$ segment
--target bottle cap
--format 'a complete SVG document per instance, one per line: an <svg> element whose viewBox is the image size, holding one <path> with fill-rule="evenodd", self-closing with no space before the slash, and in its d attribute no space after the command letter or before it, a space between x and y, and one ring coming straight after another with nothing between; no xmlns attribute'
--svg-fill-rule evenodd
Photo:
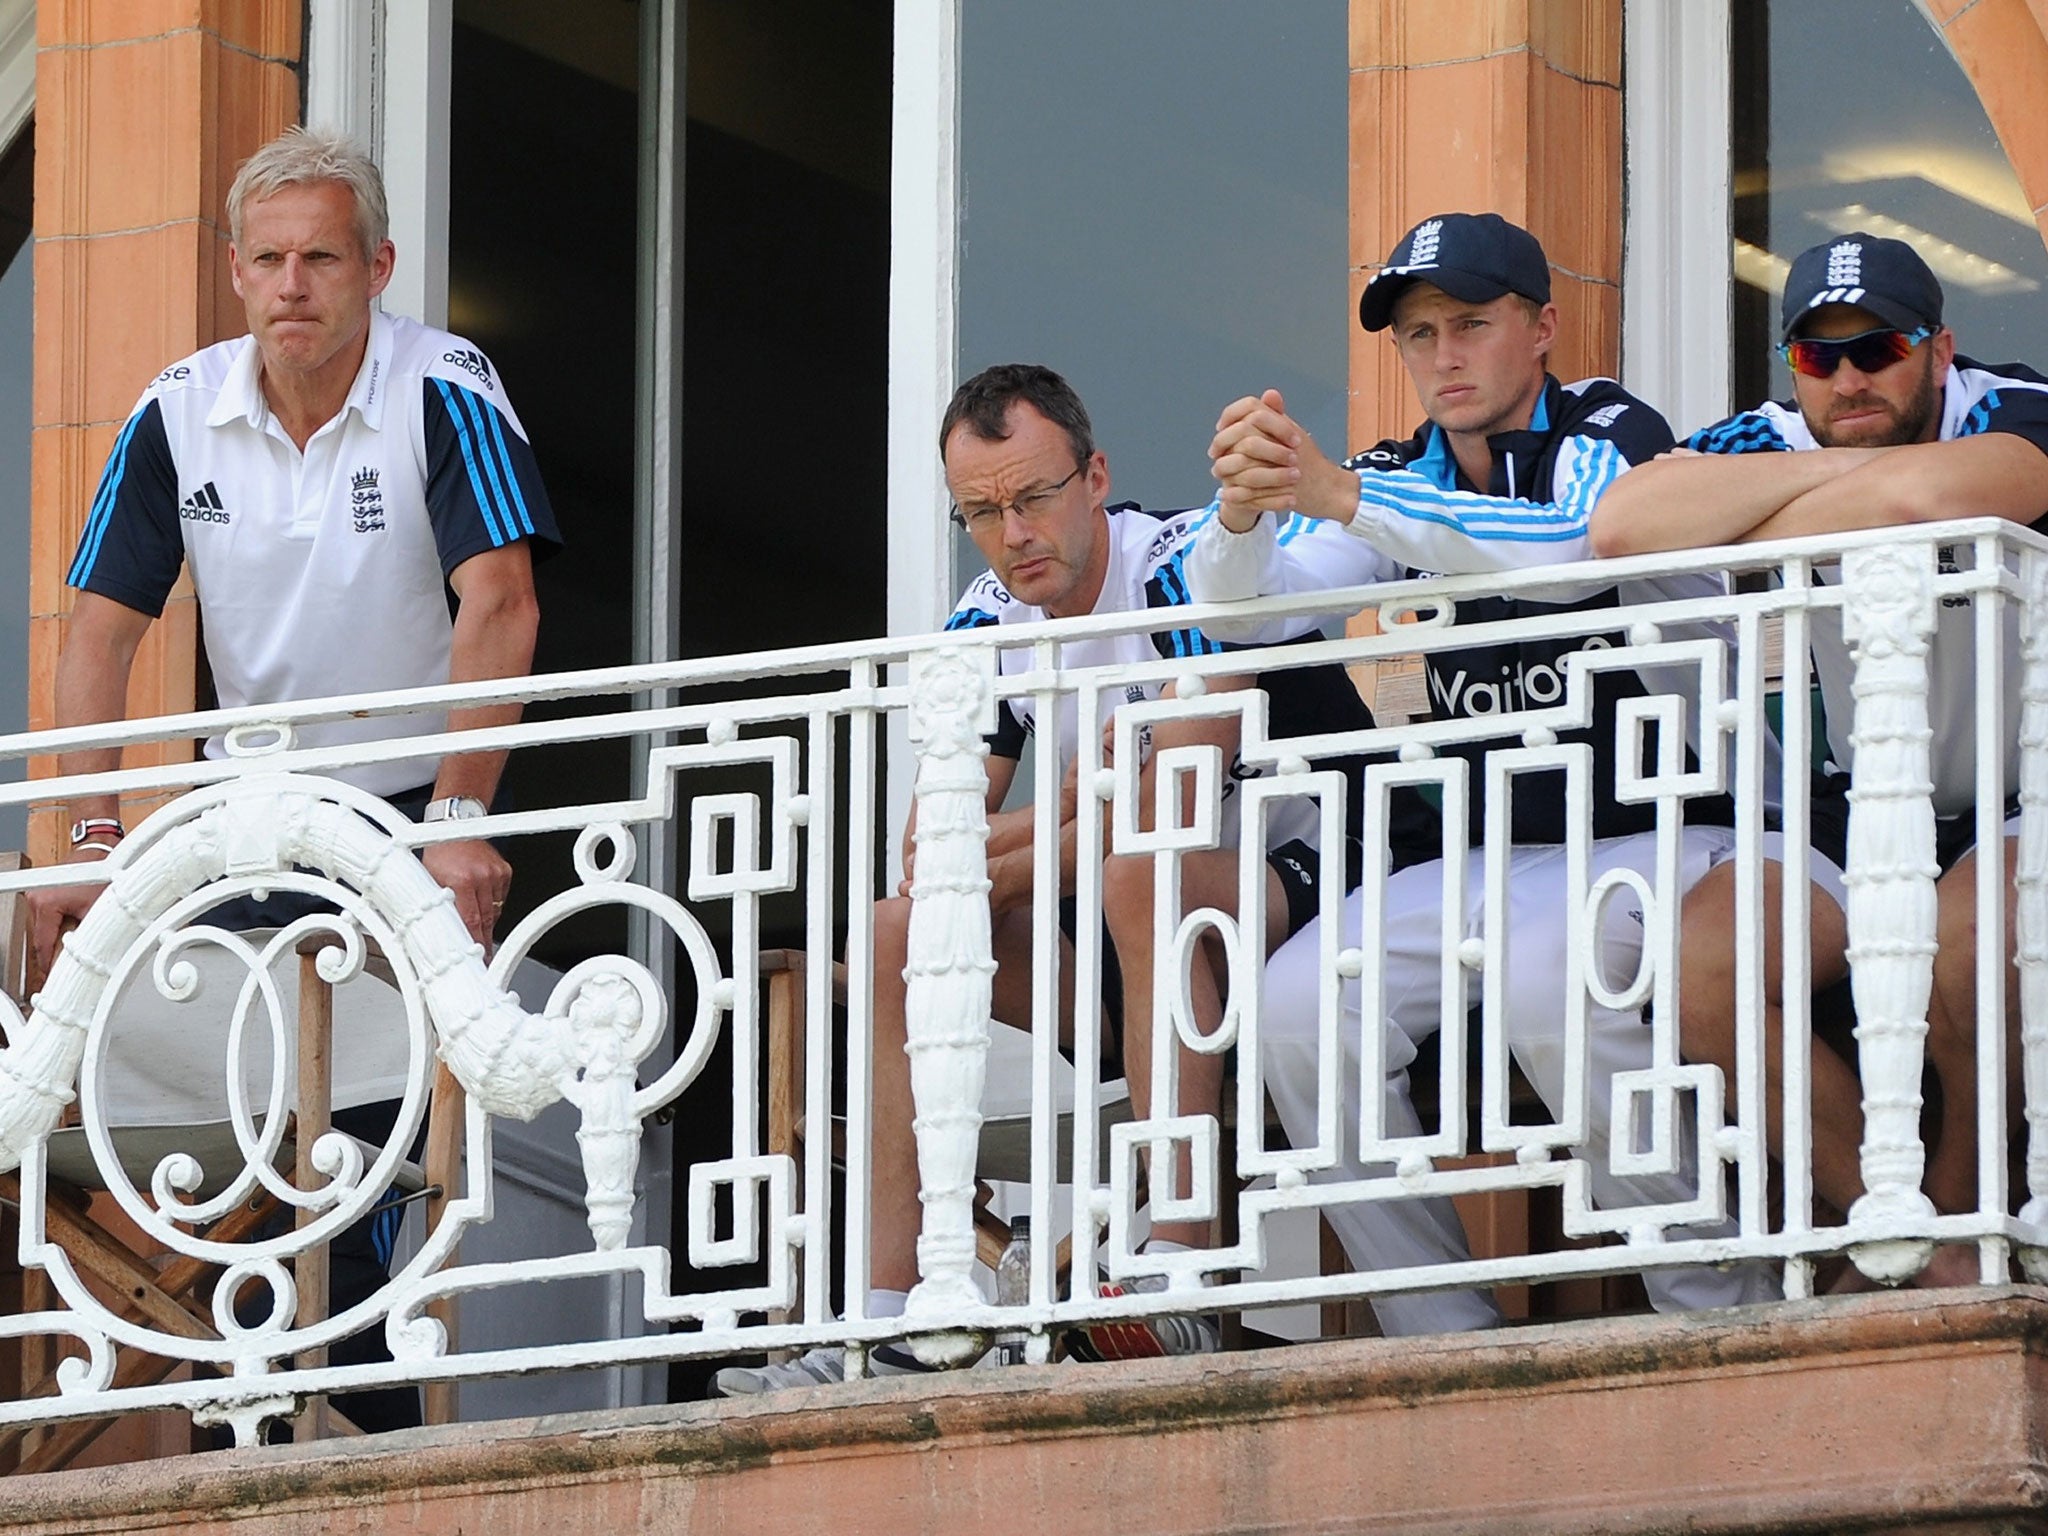
<svg viewBox="0 0 2048 1536"><path fill-rule="evenodd" d="M1030 1219L1028 1215L1019 1215L1012 1218L1009 1223L1012 1241L1028 1238L1030 1234Z"/></svg>

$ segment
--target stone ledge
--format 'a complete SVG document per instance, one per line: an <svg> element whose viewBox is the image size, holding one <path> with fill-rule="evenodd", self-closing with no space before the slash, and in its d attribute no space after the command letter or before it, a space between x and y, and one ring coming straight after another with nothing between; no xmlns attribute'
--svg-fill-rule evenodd
<svg viewBox="0 0 2048 1536"><path fill-rule="evenodd" d="M1216 1358L848 1383L763 1398L495 1423L10 1480L0 1532L181 1531L313 1531L344 1521L397 1532L721 1531L887 1530L1068 1531L1649 1532L2048 1531L2041 1414L2048 1291L2010 1289L1831 1299L1719 1314L1545 1326L1484 1337L1357 1341Z"/></svg>

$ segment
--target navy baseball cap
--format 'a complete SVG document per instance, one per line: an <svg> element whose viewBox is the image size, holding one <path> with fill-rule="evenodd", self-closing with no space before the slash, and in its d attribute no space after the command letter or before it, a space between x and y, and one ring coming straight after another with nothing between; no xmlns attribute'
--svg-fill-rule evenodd
<svg viewBox="0 0 2048 1536"><path fill-rule="evenodd" d="M1941 327L1944 294L1929 266L1908 243L1858 231L1835 237L1798 254L1790 267L1782 301L1782 340L1792 340L1798 327L1811 311L1832 304L1854 305L1902 331Z"/></svg>
<svg viewBox="0 0 2048 1536"><path fill-rule="evenodd" d="M1425 220L1409 231L1365 288L1359 303L1360 324L1370 333L1388 328L1396 300L1413 282L1427 282L1455 298L1472 303L1484 303L1513 292L1540 304L1551 300L1550 271L1542 247L1532 234L1496 214L1447 213Z"/></svg>

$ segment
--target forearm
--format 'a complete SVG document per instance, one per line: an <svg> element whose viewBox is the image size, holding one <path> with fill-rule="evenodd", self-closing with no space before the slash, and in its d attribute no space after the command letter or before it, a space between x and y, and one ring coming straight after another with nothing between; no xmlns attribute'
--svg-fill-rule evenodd
<svg viewBox="0 0 2048 1536"><path fill-rule="evenodd" d="M1908 445L1886 451L1800 496L1747 535L1753 540L1821 534L1978 516L1996 516L2031 523L2048 509L2048 457L2026 440L2008 433L1987 433L1959 440Z"/></svg>
<svg viewBox="0 0 2048 1536"><path fill-rule="evenodd" d="M1035 809L1029 806L1020 809L996 813L988 816L988 833L987 852L991 858L1030 846L1034 831Z"/></svg>
<svg viewBox="0 0 2048 1536"><path fill-rule="evenodd" d="M60 657L55 681L54 720L60 729L125 719L129 680L136 648L147 620L136 614L132 628L125 623L109 626L86 608L96 600L82 596ZM59 755L59 772L65 776L110 773L121 767L121 749L107 747L76 750ZM119 818L119 796L110 793L74 796L68 805L72 819Z"/></svg>
<svg viewBox="0 0 2048 1536"><path fill-rule="evenodd" d="M1368 545L1344 536L1339 528L1305 520L1286 525L1287 520L1263 517L1247 532L1234 534L1220 518L1202 527L1188 551L1183 570L1192 597L1198 602L1228 602L1269 595L1291 595L1380 582L1400 574L1394 564ZM1317 626L1313 616L1238 622L1207 620L1202 629L1214 638L1249 643L1274 643L1306 635ZM1280 526L1287 525L1290 538L1281 544Z"/></svg>
<svg viewBox="0 0 2048 1536"><path fill-rule="evenodd" d="M1359 506L1346 531L1405 567L1448 574L1500 573L1588 558L1592 552L1587 526L1592 503L1574 498L1551 503L1442 489L1413 470L1393 470L1359 475ZM1610 445L1603 445L1614 478L1626 466Z"/></svg>
<svg viewBox="0 0 2048 1536"><path fill-rule="evenodd" d="M990 857L988 864L990 909L998 913L1024 906L1032 900L1037 886L1037 846L1034 838L1006 852ZM1074 888L1077 854L1077 822L1070 820L1061 825L1056 860L1059 896L1071 894Z"/></svg>
<svg viewBox="0 0 2048 1536"><path fill-rule="evenodd" d="M1638 465L1606 488L1593 512L1590 527L1593 550L1601 556L1614 556L1730 544L1761 536L1762 525L1802 497L1870 462L1883 450L1819 449L1795 452L1768 452L1740 455L1685 455Z"/></svg>
<svg viewBox="0 0 2048 1536"><path fill-rule="evenodd" d="M530 593L476 594L463 598L457 614L452 645L449 680L454 683L523 676L530 671L537 631L538 609ZM489 803L495 796L507 754L503 748L450 754L442 759L435 778L434 799L463 795ZM524 711L518 702L451 710L448 724L453 731L481 730L517 723Z"/></svg>

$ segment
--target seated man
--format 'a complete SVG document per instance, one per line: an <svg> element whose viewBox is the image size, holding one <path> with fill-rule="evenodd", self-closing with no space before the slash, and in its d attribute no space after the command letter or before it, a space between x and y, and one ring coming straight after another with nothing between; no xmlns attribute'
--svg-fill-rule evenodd
<svg viewBox="0 0 2048 1536"><path fill-rule="evenodd" d="M1384 442L1340 465L1325 456L1273 392L1229 406L1210 449L1221 498L1188 558L1189 585L1203 602L1582 559L1587 517L1600 491L1673 441L1660 415L1606 379L1563 385L1545 367L1558 325L1545 254L1531 234L1495 215L1446 214L1411 229L1360 299L1361 324L1391 333L1429 418L1410 440ZM1387 1017L1363 1021L1359 980L1341 983L1343 1062L1320 1062L1317 1034L1321 936L1313 923L1274 956L1265 981L1268 1086L1297 1148L1315 1144L1319 1075L1337 1071L1347 1128L1357 1128L1361 1029L1383 1029L1388 1137L1417 1132L1406 1076L1418 1044L1442 1025L1445 867L1433 861L1394 875L1385 885L1379 964ZM1565 848L1570 813L1563 773L1518 773L1509 814L1506 1036L1517 1061L1554 1113L1565 1114L1567 961L1563 915L1573 897ZM1438 720L1507 716L1502 733L1442 748L1471 764L1466 911L1450 920L1469 938L1481 933L1485 908L1486 754L1522 744L1515 714L1561 700L1567 655L1628 644L1622 633L1488 645L1427 656L1430 697ZM1645 670L1597 673L1592 726L1557 734L1589 749L1592 879L1619 869L1657 880L1656 807L1617 799L1617 712L1629 698L1688 691L1686 679ZM1591 1006L1584 1159L1602 1208L1687 1203L1698 1183L1679 1174L1618 1178L1609 1171L1609 1089L1614 1073L1652 1065L1651 1033L1639 1011ZM1359 1269L1413 1267L1465 1258L1463 1235L1447 1200L1355 1200L1323 1208ZM1458 627L1719 590L1709 579L1581 584L1545 597L1464 599L1455 606ZM1775 1295L1775 1281L1760 1265L1650 1271L1645 1283L1659 1308L1736 1303ZM1384 1331L1406 1333L1491 1325L1500 1318L1490 1296L1440 1293L1375 1299ZM1687 800L1679 877L1688 884L1732 850L1730 802L1714 797ZM1632 975L1642 944L1641 919L1608 902L1600 944L1610 975ZM1367 1176L1346 1129L1317 1182L1342 1183ZM1344 942L1361 930L1363 893L1345 903Z"/></svg>
<svg viewBox="0 0 2048 1536"><path fill-rule="evenodd" d="M1983 366L1957 354L1936 277L1908 244L1855 232L1805 250L1791 266L1782 305L1783 351L1793 370L1793 399L1763 404L1695 433L1683 451L1633 473L1603 494L1591 526L1600 554L1628 554L1989 514L2037 527L2048 509L2048 378L2018 364ZM1976 700L1973 603L1965 597L1941 605L1929 660L1940 937L1926 1051L1940 1078L1945 1112L1924 1187L1941 1212L1976 1206L1975 885ZM1808 620L1812 654L1826 710L1828 770L1817 777L1811 800L1811 968L1816 989L1847 975L1846 858L1853 669L1837 609L1815 609ZM1688 896L1681 1033L1687 1054L1735 1070L1734 886L1732 865L1713 872ZM1843 1213L1861 1196L1862 1093L1854 1066L1816 1040L1812 1062L1812 1159L1815 1190ZM1774 1152L1781 1142L1781 924L1766 921L1767 1136ZM2016 814L2019 667L2017 613L2006 624L2004 780L2009 818ZM1922 1283L1968 1283L1975 1263L1967 1249L1939 1251ZM1778 910L1782 843L1764 870L1767 911ZM2007 1011L2017 1053L2018 985L2008 979ZM1944 570L1971 556L1966 546L1941 550ZM2016 821L2008 819L2007 870L2016 855Z"/></svg>
<svg viewBox="0 0 2048 1536"><path fill-rule="evenodd" d="M1040 366L1000 364L961 385L944 416L939 442L957 518L992 566L966 589L949 629L1177 607L1189 601L1179 568L1202 512L1157 517L1130 506L1108 507L1109 470L1082 403L1062 377ZM875 926L873 1256L869 1316L899 1315L917 1275L918 1176L904 1018L906 951L914 871L907 869L902 895L879 904ZM988 758L989 864L995 1018L1024 1028L1030 1025L1035 816L1031 807L1001 812L1035 720L1029 695L1006 700ZM1120 1037L1136 1114L1153 1113L1153 859L1111 858L1105 866L1102 998L1106 1041ZM1325 860L1357 860L1357 850L1319 850L1316 804L1300 798L1267 816L1267 952L1315 913L1320 879L1356 879L1356 869L1324 871ZM1268 678L1272 734L1371 727L1371 717L1341 667L1276 671ZM1220 848L1182 855L1182 906L1236 912L1239 886L1237 795L1225 795ZM1079 667L1217 652L1222 648L1195 629L1065 642L1061 665ZM1218 1347L1213 1317L1163 1317L1145 1329L1101 1330L1104 1352L1198 1353ZM816 1350L786 1365L720 1371L717 1389L735 1395L840 1378L840 1351ZM1179 1048L1177 1114L1218 1112L1221 1061ZM1062 1039L1074 1034L1072 873L1080 851L1068 818L1062 844ZM1206 740L1223 748L1230 788L1261 771L1238 760L1235 725L1205 721L1159 726L1155 747ZM1397 808L1396 846L1405 853L1435 839L1427 806L1411 794ZM1062 770L1070 774L1084 731L1101 731L1107 719L1079 721L1070 695L1055 722ZM1206 1033L1222 1012L1216 976L1197 965L1194 980L1195 1015ZM1154 1226L1147 1248L1208 1246L1206 1226ZM916 1367L909 1353L885 1345L869 1355L880 1374ZM1034 665L1028 647L1002 653L1002 669L1015 675ZM1182 1156L1177 1188L1187 1189L1188 1161Z"/></svg>

